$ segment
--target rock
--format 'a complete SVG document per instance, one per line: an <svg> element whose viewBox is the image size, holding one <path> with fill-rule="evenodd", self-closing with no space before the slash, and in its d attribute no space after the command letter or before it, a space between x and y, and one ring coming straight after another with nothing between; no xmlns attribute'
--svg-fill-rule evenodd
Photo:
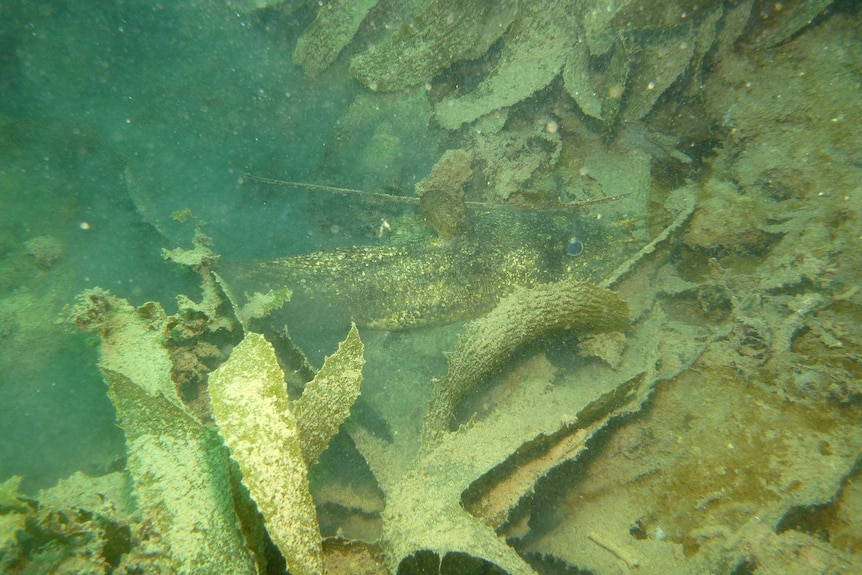
<svg viewBox="0 0 862 575"><path fill-rule="evenodd" d="M54 236L44 235L29 239L24 245L26 255L33 260L37 267L44 269L48 269L52 267L63 258L65 251L64 244Z"/></svg>

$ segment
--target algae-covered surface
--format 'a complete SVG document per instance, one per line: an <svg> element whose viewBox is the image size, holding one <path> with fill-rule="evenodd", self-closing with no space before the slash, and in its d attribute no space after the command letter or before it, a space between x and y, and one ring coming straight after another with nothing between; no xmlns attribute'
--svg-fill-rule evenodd
<svg viewBox="0 0 862 575"><path fill-rule="evenodd" d="M862 8L848 0L680 0L420 1L194 0L180 3L11 0L0 9L0 573L470 574L833 574L862 572L862 155Z"/></svg>

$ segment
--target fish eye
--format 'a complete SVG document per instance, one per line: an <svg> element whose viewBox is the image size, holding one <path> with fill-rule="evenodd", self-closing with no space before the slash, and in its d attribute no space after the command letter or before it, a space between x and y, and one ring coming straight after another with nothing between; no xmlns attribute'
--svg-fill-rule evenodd
<svg viewBox="0 0 862 575"><path fill-rule="evenodd" d="M568 256L572 257L576 257L581 255L584 250L584 244L580 239L572 237L568 242L566 248L566 252Z"/></svg>

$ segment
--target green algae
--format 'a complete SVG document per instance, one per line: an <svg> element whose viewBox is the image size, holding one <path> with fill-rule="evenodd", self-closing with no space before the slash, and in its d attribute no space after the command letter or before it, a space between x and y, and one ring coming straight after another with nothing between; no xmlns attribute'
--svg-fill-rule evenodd
<svg viewBox="0 0 862 575"><path fill-rule="evenodd" d="M320 532L314 503L309 489L308 470L317 460L345 419L359 394L364 348L354 325L347 337L306 388L301 399L291 408L284 379L274 348L262 335L248 332L227 361L210 375L208 388L218 429L242 471L242 480L263 516L268 532L284 556L291 571L302 575L320 574L324 572Z"/></svg>
<svg viewBox="0 0 862 575"><path fill-rule="evenodd" d="M350 413L350 409L359 396L364 362L364 347L359 337L359 333L354 323L345 339L334 354L326 358L322 367L313 380L306 384L301 398L295 403L294 408L299 425L299 438L304 457L309 467L315 464Z"/></svg>
<svg viewBox="0 0 862 575"><path fill-rule="evenodd" d="M473 0L433 0L422 5L421 12L410 22L402 26L381 42L351 59L351 71L354 76L373 91L396 91L427 82L436 74L459 60L477 58L483 55L511 21L515 14L517 3L511 0L500 2L488 2Z"/></svg>

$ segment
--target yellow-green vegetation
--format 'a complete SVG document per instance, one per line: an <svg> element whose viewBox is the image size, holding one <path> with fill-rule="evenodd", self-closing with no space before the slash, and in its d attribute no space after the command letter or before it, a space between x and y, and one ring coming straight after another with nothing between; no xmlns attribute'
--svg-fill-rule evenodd
<svg viewBox="0 0 862 575"><path fill-rule="evenodd" d="M103 368L103 374L127 439L127 467L134 480L134 495L145 516L152 520L168 547L166 551L179 571L199 574L218 572L255 573L255 560L248 547L234 509L226 450L215 431L203 425L188 412L161 396L151 396L125 375Z"/></svg>
<svg viewBox="0 0 862 575"><path fill-rule="evenodd" d="M18 499L18 490L22 477L14 476L0 484L0 505L4 509L0 519L0 559L0 567L8 568L13 561L12 553L16 543L16 534L26 528L26 522L31 510Z"/></svg>
<svg viewBox="0 0 862 575"><path fill-rule="evenodd" d="M517 16L506 34L506 41L497 66L475 90L467 94L445 98L436 106L436 119L444 128L455 129L493 111L516 104L548 85L559 73L578 40L577 27L579 2L560 1L551 3L529 2L519 3Z"/></svg>
<svg viewBox="0 0 862 575"><path fill-rule="evenodd" d="M566 329L583 332L596 333L624 330L629 324L629 313L626 304L613 292L589 283L565 280L529 289L519 288L501 300L494 310L469 325L457 349L449 358L449 371L445 377L435 382L434 397L425 418L424 439L425 443L436 443L452 422L453 409L466 392L494 371L499 370L519 347L542 336Z"/></svg>
<svg viewBox="0 0 862 575"><path fill-rule="evenodd" d="M79 471L50 489L41 490L36 497L21 490L21 477L13 476L0 484L0 572L7 574L143 572L175 572L170 562L155 552L160 544L154 540L147 551L131 545L134 505L129 494L129 479L127 473L117 472L92 478ZM134 537L148 537L153 531L139 522Z"/></svg>
<svg viewBox="0 0 862 575"><path fill-rule="evenodd" d="M80 329L101 335L100 367L126 437L129 472L138 506L166 545L152 551L179 571L194 573L253 573L265 566L256 515L248 510L246 500L233 483L226 445L242 471L242 479L262 515L271 536L282 551L292 572L300 574L323 574L320 533L307 478L308 468L315 463L343 422L359 394L363 363L363 346L355 326L335 354L329 357L293 409L288 398L285 378L272 347L262 335L249 332L217 371L210 374L208 388L217 430L202 420L208 410L191 410L177 391L172 338L177 334L204 333L201 329L184 328L185 316L167 317L159 305L151 302L137 309L106 291L97 289L82 293L68 316ZM216 301L198 305L192 323L229 326L205 315L222 307ZM213 298L215 287L200 260L178 250L169 256L189 261L201 274Z"/></svg>
<svg viewBox="0 0 862 575"><path fill-rule="evenodd" d="M426 3L417 3L407 14L415 14L415 18L398 27L381 42L351 60L351 70L354 76L374 91L396 91L428 81L439 72L459 60L469 60L481 57L509 24L516 13L517 3L513 0L507 0L503 2L463 1L454 4L447 0L434 0Z"/></svg>
<svg viewBox="0 0 862 575"><path fill-rule="evenodd" d="M647 3L568 0L550 3L481 0L414 2L367 0L361 3L337 2L325 5L301 38L293 59L312 75L320 74L359 35L350 64L351 74L372 91L396 92L442 78L455 86L465 82L473 86L465 91L455 89L435 103L436 121L446 129L456 129L494 111L518 104L562 76L565 88L583 112L612 129L621 121L642 120L662 96L689 71L699 75L704 58L717 41L730 45L742 34L753 2L728 3L723 1L665 0ZM831 0L811 0L796 3L772 15L766 45L773 45L791 37L831 4ZM458 64L487 58L495 63L487 68L464 67L472 73L479 71L481 81L459 76ZM369 48L362 27L389 32L372 36ZM453 79L440 73L453 72Z"/></svg>
<svg viewBox="0 0 862 575"><path fill-rule="evenodd" d="M171 375L171 364L169 354L162 344L160 322L164 320L164 313L158 304L154 304L158 311L151 307L144 306L138 311L127 301L117 297L106 290L95 288L79 295L69 315L71 321L82 331L100 334L102 341L100 352L100 367L123 375L140 387L150 396L159 396L176 405L181 406Z"/></svg>
<svg viewBox="0 0 862 575"><path fill-rule="evenodd" d="M300 445L300 433L288 398L283 375L272 347L261 334L249 333L235 349L228 361L210 375L208 388L218 429L243 472L243 480L263 517L270 535L283 554L290 570L298 575L319 575L323 573L320 535L315 508L308 488L307 467Z"/></svg>
<svg viewBox="0 0 862 575"><path fill-rule="evenodd" d="M327 358L322 369L307 387L301 399L291 408L282 371L272 345L260 334L248 333L224 364L211 374L208 388L218 429L242 471L243 480L263 517L270 535L283 554L292 573L300 575L322 574L324 570L320 534L315 507L309 489L307 473L349 414L351 405L359 395L364 348L354 325L336 353Z"/></svg>
<svg viewBox="0 0 862 575"><path fill-rule="evenodd" d="M215 431L201 422L183 403L171 378L171 358L162 341L164 313L156 311L157 303L137 308L103 290L92 290L81 295L71 314L72 320L83 330L101 334L100 367L126 437L129 473L132 477L134 494L143 514L166 543L158 552L167 557L177 570L199 574L218 572L253 573L256 569L255 560L248 548L235 512L229 475L227 452Z"/></svg>
<svg viewBox="0 0 862 575"><path fill-rule="evenodd" d="M336 0L320 10L315 20L306 30L296 47L293 58L295 64L301 65L309 76L316 76L325 70L338 56L345 46L352 38L370 9L377 4L379 0Z"/></svg>
<svg viewBox="0 0 862 575"><path fill-rule="evenodd" d="M185 223L193 218L193 212L190 208L183 209L174 211L171 215L173 220L179 223Z"/></svg>
<svg viewBox="0 0 862 575"><path fill-rule="evenodd" d="M340 345L336 353L326 358L323 366L311 382L307 384L300 399L293 406L299 426L299 439L305 461L309 467L314 465L333 437L349 415L351 407L359 395L364 361L364 348L354 323L347 337Z"/></svg>

